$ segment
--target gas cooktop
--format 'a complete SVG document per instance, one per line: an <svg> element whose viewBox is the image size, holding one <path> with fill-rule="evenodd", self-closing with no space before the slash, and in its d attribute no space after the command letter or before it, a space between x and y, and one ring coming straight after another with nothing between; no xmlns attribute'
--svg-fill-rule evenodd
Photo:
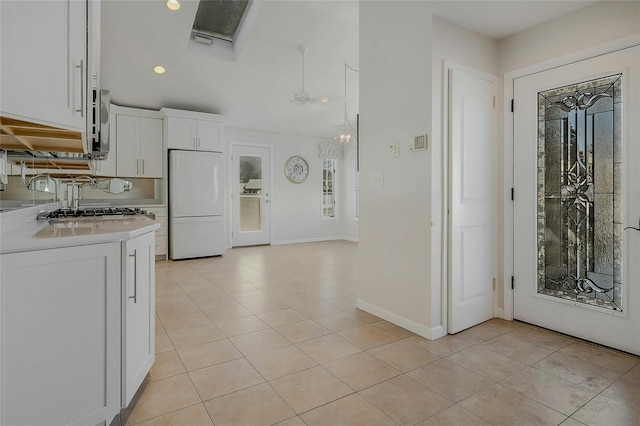
<svg viewBox="0 0 640 426"><path fill-rule="evenodd" d="M87 217L118 218L126 216L145 215L146 211L137 208L119 207L101 207L97 208L83 208L74 210L69 208L63 209L59 209L39 214L37 218L38 220L67 219L73 219Z"/></svg>

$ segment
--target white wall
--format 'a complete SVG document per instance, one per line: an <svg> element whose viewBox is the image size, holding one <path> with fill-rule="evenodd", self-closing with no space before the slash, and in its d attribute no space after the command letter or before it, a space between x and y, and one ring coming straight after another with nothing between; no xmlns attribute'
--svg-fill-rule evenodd
<svg viewBox="0 0 640 426"><path fill-rule="evenodd" d="M422 335L430 336L439 331L431 329L430 282L430 224L431 150L408 153L408 143L413 137L422 134L431 134L431 72L431 8L429 2L360 1L360 193L359 282L358 307L366 310ZM388 144L395 141L400 144L400 156L393 158L388 155ZM370 180L378 174L383 176L382 188L372 187Z"/></svg>
<svg viewBox="0 0 640 426"><path fill-rule="evenodd" d="M356 153L354 147L352 151L346 155L344 159L338 160L336 175L338 185L337 202L338 200L337 215L341 219L342 229L341 234L343 238L352 241L358 241L359 235L359 220L356 216L355 194L356 184Z"/></svg>
<svg viewBox="0 0 640 426"><path fill-rule="evenodd" d="M640 24L639 2L603 2L497 42L437 18L432 21L429 2L380 2L360 2L360 140L361 146L360 193L360 284L358 306L426 337L437 337L444 332L442 320L442 252L445 240L442 208L445 198L442 167L446 125L442 108L445 97L443 60L502 77L506 71L571 53L638 33ZM407 144L412 137L425 132L430 136L430 147L425 153L407 153ZM501 244L504 227L499 226L496 235L498 247L496 273L500 286L504 283L500 265L507 257ZM496 167L496 183L498 202L504 203L507 185L501 167ZM504 156L499 125L495 154L496 165L509 160ZM395 141L400 142L400 157L390 158L387 154L388 144ZM509 121L510 115L503 114L499 82L497 113ZM373 187L370 180L381 174L384 181L382 189ZM496 222L504 221L498 208Z"/></svg>
<svg viewBox="0 0 640 426"><path fill-rule="evenodd" d="M347 238L352 240L357 234L357 230L349 229L350 234L344 234L345 230L343 210L348 210L349 206L338 206L338 218L331 220L322 220L321 214L322 177L321 170L321 161L318 155L318 144L328 139L305 136L273 133L226 127L225 136L229 152L232 144L266 145L271 147L271 244L282 244ZM284 164L291 155L300 155L306 159L309 164L309 176L306 181L300 184L291 183L284 175ZM340 179L344 168L344 175L348 174L348 168L339 166ZM345 191L342 183L338 183L339 194ZM352 216L347 215L348 220L352 220Z"/></svg>
<svg viewBox="0 0 640 426"><path fill-rule="evenodd" d="M433 179L432 184L432 225L431 258L431 302L432 306L431 323L432 328L439 324L446 315L446 307L441 307L442 294L447 288L446 263L447 237L446 233L447 177L447 151L448 143L447 120L447 68L454 65L467 67L495 76L499 76L498 65L499 60L498 42L434 16L432 24L432 57L432 97L433 113L431 146ZM494 153L494 190L496 213L494 226L496 246L494 271L497 282L502 282L502 208L502 139L501 126L497 125ZM501 103L497 102L496 116L501 118L502 112ZM501 85L500 80L496 86L498 99L500 99Z"/></svg>
<svg viewBox="0 0 640 426"><path fill-rule="evenodd" d="M574 54L582 50L617 40L640 33L640 1L603 1L573 13L516 34L500 41L500 68L503 73L530 65L567 55Z"/></svg>

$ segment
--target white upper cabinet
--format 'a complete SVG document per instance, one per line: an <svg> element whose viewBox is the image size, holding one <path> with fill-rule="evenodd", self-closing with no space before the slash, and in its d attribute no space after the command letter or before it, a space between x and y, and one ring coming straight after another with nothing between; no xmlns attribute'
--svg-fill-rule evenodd
<svg viewBox="0 0 640 426"><path fill-rule="evenodd" d="M168 149L175 149L196 150L196 135L195 120L175 117L168 117L164 120L167 122L166 134L167 132Z"/></svg>
<svg viewBox="0 0 640 426"><path fill-rule="evenodd" d="M163 133L162 120L158 112L117 107L117 110L124 113L116 113L116 130L115 134L116 148L116 171L118 177L132 177L163 178L163 152L162 147Z"/></svg>
<svg viewBox="0 0 640 426"><path fill-rule="evenodd" d="M146 177L152 177L161 178L163 175L163 158L162 141L163 137L162 128L162 119L140 118L140 147L141 169L141 176Z"/></svg>
<svg viewBox="0 0 640 426"><path fill-rule="evenodd" d="M221 123L201 120L196 120L197 138L197 150L207 151L222 152L221 145L223 136L222 134L223 128Z"/></svg>
<svg viewBox="0 0 640 426"><path fill-rule="evenodd" d="M93 82L98 77L87 73L97 73L96 60L92 57L96 50L87 46L87 30L94 46L98 44L99 28L94 32L93 20L99 17L99 2L82 0L56 0L52 1L0 1L1 31L0 37L2 57L0 91L2 95L0 114L7 117L73 130L86 134L89 99Z"/></svg>
<svg viewBox="0 0 640 426"><path fill-rule="evenodd" d="M167 141L167 149L173 149L192 150L218 152L224 152L224 125L219 115L169 109L162 109L165 115L165 134Z"/></svg>

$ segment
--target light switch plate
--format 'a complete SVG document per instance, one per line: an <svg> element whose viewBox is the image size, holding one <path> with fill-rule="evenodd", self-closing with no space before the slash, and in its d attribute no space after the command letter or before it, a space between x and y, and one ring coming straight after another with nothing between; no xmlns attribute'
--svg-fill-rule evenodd
<svg viewBox="0 0 640 426"><path fill-rule="evenodd" d="M369 187L372 188L383 188L384 184L384 182L383 173L373 173L369 175Z"/></svg>
<svg viewBox="0 0 640 426"><path fill-rule="evenodd" d="M394 142L390 144L389 145L389 156L392 157L397 157L399 154L399 146L398 142Z"/></svg>

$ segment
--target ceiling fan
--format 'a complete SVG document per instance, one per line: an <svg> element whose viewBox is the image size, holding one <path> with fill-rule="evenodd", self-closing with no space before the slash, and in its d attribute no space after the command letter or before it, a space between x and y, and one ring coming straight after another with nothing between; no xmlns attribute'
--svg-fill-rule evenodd
<svg viewBox="0 0 640 426"><path fill-rule="evenodd" d="M306 45L299 45L297 50L301 53L302 59L302 90L295 93L293 98L289 101L303 105L309 105L314 104L318 102L325 103L329 101L329 98L325 96L323 97L312 97L310 93L305 90L305 55L308 50Z"/></svg>

